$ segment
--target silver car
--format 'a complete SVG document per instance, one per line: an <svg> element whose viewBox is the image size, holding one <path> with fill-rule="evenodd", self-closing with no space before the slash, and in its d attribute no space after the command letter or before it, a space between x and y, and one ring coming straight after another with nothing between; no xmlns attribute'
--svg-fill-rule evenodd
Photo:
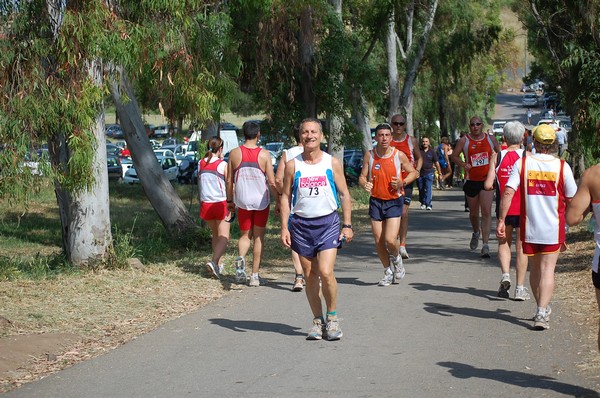
<svg viewBox="0 0 600 398"><path fill-rule="evenodd" d="M161 166L162 169L166 177L169 181L173 181L177 179L178 169L176 160L174 156L157 156L157 160ZM134 166L133 166L126 170L123 181L130 184L139 183L139 178L136 170Z"/></svg>
<svg viewBox="0 0 600 398"><path fill-rule="evenodd" d="M537 107L538 105L538 96L534 93L525 93L522 98L522 103L523 107Z"/></svg>

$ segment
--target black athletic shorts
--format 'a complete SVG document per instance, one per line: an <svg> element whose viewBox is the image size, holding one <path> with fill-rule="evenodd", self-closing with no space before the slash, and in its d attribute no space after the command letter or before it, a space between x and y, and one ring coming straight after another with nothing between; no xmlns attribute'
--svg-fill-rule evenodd
<svg viewBox="0 0 600 398"><path fill-rule="evenodd" d="M463 190L465 194L469 197L476 197L480 192L484 190L484 182L482 181L476 181L466 180L463 186Z"/></svg>

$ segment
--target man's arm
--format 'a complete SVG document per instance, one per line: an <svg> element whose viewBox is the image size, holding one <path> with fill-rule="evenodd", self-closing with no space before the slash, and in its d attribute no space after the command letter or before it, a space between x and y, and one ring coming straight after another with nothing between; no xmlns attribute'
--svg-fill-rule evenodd
<svg viewBox="0 0 600 398"><path fill-rule="evenodd" d="M566 215L566 221L569 226L571 226L579 224L591 210L591 201L592 199L590 191L590 180L591 174L589 168L584 173L576 193L568 205Z"/></svg>
<svg viewBox="0 0 600 398"><path fill-rule="evenodd" d="M332 158L332 165L334 176L334 181L340 198L343 215L343 225L351 225L351 197L349 192L341 163L337 158ZM344 228L343 226L340 235L340 240L344 235L347 242L351 241L353 237L353 230L350 228Z"/></svg>

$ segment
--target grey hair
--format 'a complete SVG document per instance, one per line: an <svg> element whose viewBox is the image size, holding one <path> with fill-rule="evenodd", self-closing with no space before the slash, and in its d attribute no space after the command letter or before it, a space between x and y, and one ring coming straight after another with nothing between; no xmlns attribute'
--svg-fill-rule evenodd
<svg viewBox="0 0 600 398"><path fill-rule="evenodd" d="M521 123L517 121L510 121L505 124L503 128L503 133L504 139L508 145L513 145L521 143L524 137L525 131L525 126Z"/></svg>

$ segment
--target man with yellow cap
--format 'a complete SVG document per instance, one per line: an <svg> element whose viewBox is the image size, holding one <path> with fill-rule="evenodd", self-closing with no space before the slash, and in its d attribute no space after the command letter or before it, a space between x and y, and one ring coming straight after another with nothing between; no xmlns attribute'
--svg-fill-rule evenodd
<svg viewBox="0 0 600 398"><path fill-rule="evenodd" d="M555 130L551 126L543 124L536 127L533 131L533 143L536 154L528 154L515 163L501 200L500 211L496 232L498 238L505 238L505 221L511 202L516 190L520 186L521 203L520 234L524 254L530 257L530 285L537 304L533 328L537 330L549 329L550 302L554 288L554 270L560 252L566 250L565 239L566 232L565 211L567 204L576 192L577 188L570 166L564 161L554 156L558 151L558 144Z"/></svg>

